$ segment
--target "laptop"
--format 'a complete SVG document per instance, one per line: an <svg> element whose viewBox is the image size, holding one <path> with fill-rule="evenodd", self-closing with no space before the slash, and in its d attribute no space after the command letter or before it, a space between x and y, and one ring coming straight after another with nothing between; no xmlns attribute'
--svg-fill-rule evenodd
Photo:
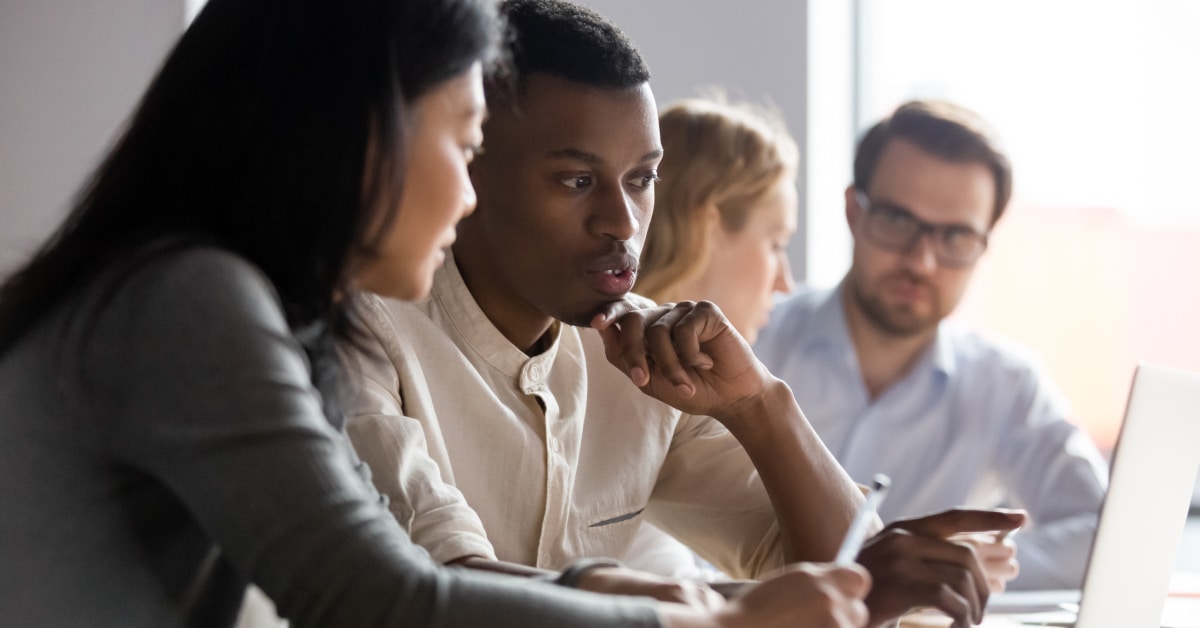
<svg viewBox="0 0 1200 628"><path fill-rule="evenodd" d="M1073 622L1047 621L1044 625L1063 625L1078 628L1137 628L1159 626L1170 580L1176 562L1195 482L1200 466L1200 374L1142 362L1135 371L1122 427L1112 456L1109 487L1103 503L1081 592L1074 592L1079 611ZM1021 597L1017 594L995 596L997 604L989 604L989 612L1005 612L1005 598ZM1054 597L1052 592L1031 592L1032 596ZM1021 615L1005 615L1018 620Z"/></svg>

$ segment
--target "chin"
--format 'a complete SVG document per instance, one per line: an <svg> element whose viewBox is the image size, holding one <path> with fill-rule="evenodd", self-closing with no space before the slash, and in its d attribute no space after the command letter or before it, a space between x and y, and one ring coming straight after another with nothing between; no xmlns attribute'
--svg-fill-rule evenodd
<svg viewBox="0 0 1200 628"><path fill-rule="evenodd" d="M600 311L598 307L595 311L587 312L566 313L553 317L567 325L578 327L590 327L592 321Z"/></svg>
<svg viewBox="0 0 1200 628"><path fill-rule="evenodd" d="M395 282L386 286L365 286L368 290L385 297L407 301L421 300L429 296L432 286L432 278L423 276L419 278L409 278Z"/></svg>
<svg viewBox="0 0 1200 628"><path fill-rule="evenodd" d="M611 299L604 301L599 301L587 304L577 304L572 307L564 307L557 310L552 316L563 323L571 326L580 327L590 327L593 319L610 303L620 299Z"/></svg>

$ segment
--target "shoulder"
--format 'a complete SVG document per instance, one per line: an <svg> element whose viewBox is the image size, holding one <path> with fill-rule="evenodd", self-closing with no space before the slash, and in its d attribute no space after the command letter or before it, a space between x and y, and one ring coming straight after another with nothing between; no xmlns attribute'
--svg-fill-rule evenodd
<svg viewBox="0 0 1200 628"><path fill-rule="evenodd" d="M404 335L400 330L428 322L429 315L418 305L404 301L381 296L373 293L362 292L353 296L357 301L357 311L366 330L385 346L391 345L400 340Z"/></svg>
<svg viewBox="0 0 1200 628"><path fill-rule="evenodd" d="M995 332L970 329L955 323L944 323L941 331L950 343L960 363L972 368L1004 373L1024 373L1044 371L1042 360L1033 349L1011 338Z"/></svg>
<svg viewBox="0 0 1200 628"><path fill-rule="evenodd" d="M190 246L182 249L156 253L133 267L108 269L91 287L85 299L98 308L94 314L100 330L105 326L160 328L174 326L181 330L186 327L219 328L231 321L266 323L271 328L286 329L281 303L273 284L261 270L249 261L229 251L207 246Z"/></svg>
<svg viewBox="0 0 1200 628"><path fill-rule="evenodd" d="M952 348L960 379L974 387L992 387L1012 393L1034 394L1040 391L1056 391L1052 383L1044 361L1032 348L996 332L971 330L955 323L944 323L941 332Z"/></svg>
<svg viewBox="0 0 1200 628"><path fill-rule="evenodd" d="M403 372L420 372L420 365L427 360L436 360L441 364L447 364L446 358L454 348L443 329L439 328L431 318L425 304L412 303L361 291L352 297L355 301L354 313L359 319L361 334L352 342L343 347L345 365L366 382L376 382L392 394L403 393Z"/></svg>
<svg viewBox="0 0 1200 628"><path fill-rule="evenodd" d="M236 254L214 248L196 246L155 255L127 274L113 273L95 301L98 311L83 348L87 376L131 419L144 417L170 405L184 403L193 407L174 409L175 414L232 413L251 396L286 382L288 390L307 391L311 381L308 359L289 326L272 282L255 265ZM284 395L270 397L282 403L291 403Z"/></svg>
<svg viewBox="0 0 1200 628"><path fill-rule="evenodd" d="M756 344L756 351L762 346L772 346L783 340L793 339L803 335L810 328L816 312L834 296L834 289L815 289L802 287L775 302L770 314L767 325L760 330Z"/></svg>

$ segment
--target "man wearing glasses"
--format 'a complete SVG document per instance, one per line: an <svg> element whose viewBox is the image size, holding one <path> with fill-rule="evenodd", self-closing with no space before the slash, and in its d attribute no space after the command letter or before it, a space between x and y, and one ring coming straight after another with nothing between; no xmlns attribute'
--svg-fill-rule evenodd
<svg viewBox="0 0 1200 628"><path fill-rule="evenodd" d="M960 300L1011 193L1011 167L985 122L969 110L943 101L916 101L903 105L864 134L856 152L853 183L845 192L845 216L855 243L852 266L835 290L802 291L777 304L754 349L767 368L788 383L824 442L856 481L864 484L880 471L892 477L891 491L879 514L887 521L962 506L1010 506L1028 509L1032 523L1018 535L1019 576L1007 586L1016 589L1079 588L1106 483L1104 463L1091 441L1067 420L1068 405L1033 356L1017 347L985 338L944 321ZM1011 540L970 538L983 559L1004 557Z"/></svg>

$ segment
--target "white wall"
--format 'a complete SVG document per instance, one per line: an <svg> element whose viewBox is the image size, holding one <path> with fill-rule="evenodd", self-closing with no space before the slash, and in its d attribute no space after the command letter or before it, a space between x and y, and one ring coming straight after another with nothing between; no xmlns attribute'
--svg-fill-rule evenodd
<svg viewBox="0 0 1200 628"><path fill-rule="evenodd" d="M806 143L807 97L806 46L808 0L754 0L746 3L723 0L578 0L616 23L637 45L650 67L652 75L651 83L660 107L676 99L700 95L706 87L722 87L734 97L762 102L768 98L781 110L790 130L804 148ZM804 276L805 257L803 243L804 219L790 251L794 271L799 278Z"/></svg>
<svg viewBox="0 0 1200 628"><path fill-rule="evenodd" d="M101 156L185 22L186 12L200 4L195 0L0 0L0 277L12 269L58 224L75 192ZM734 97L775 102L804 150L810 124L819 129L829 125L810 120L807 105L806 41L809 0L758 0L743 3L726 0L582 0L618 24L637 43L651 67L654 89L660 105L714 86L725 88ZM797 277L806 277L805 224L803 218L790 254ZM801 206L804 214L805 196L802 183Z"/></svg>
<svg viewBox="0 0 1200 628"><path fill-rule="evenodd" d="M60 221L72 197L109 144L184 24L184 0L0 0L0 276L8 274Z"/></svg>

